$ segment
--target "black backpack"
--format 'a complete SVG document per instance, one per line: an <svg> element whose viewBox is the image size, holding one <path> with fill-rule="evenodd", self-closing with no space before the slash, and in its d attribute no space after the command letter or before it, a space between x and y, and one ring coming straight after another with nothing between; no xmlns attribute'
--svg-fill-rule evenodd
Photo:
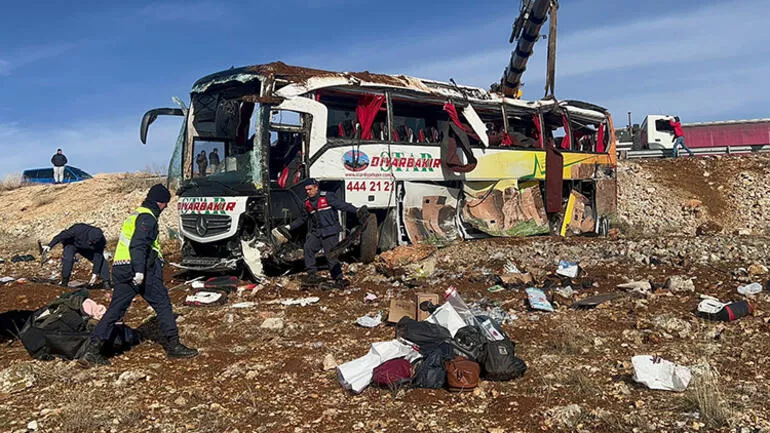
<svg viewBox="0 0 770 433"><path fill-rule="evenodd" d="M439 325L423 321L417 321L408 317L402 317L396 325L396 337L405 339L419 346L423 353L428 353L444 342L452 341L451 335L447 329Z"/></svg>
<svg viewBox="0 0 770 433"><path fill-rule="evenodd" d="M48 305L37 310L31 315L20 332L19 336L24 347L33 358L41 360L51 360L58 357L68 360L76 359L80 357L90 341L92 328L89 323L90 317L81 312L81 306L88 293L84 290L66 293L52 302ZM124 325L115 325L113 333L103 347L103 353L110 355L120 353L139 343L141 338L130 328Z"/></svg>
<svg viewBox="0 0 770 433"><path fill-rule="evenodd" d="M416 388L420 388L439 389L444 387L446 380L446 371L444 366L445 362L454 358L453 348L451 344L445 343L441 343L430 352L424 355L424 358L417 368L411 385Z"/></svg>
<svg viewBox="0 0 770 433"><path fill-rule="evenodd" d="M475 326L465 326L457 331L452 341L453 346L457 355L466 357L471 360L481 364L484 360L487 341L481 330Z"/></svg>
<svg viewBox="0 0 770 433"><path fill-rule="evenodd" d="M484 377L490 380L501 381L506 381L523 376L527 367L524 361L514 355L515 345L510 339L506 338L504 340L489 342L486 344L485 359L483 365Z"/></svg>

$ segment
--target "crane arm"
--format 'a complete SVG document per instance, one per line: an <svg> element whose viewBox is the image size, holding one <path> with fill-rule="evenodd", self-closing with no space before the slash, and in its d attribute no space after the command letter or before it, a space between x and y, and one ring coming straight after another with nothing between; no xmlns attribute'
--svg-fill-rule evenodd
<svg viewBox="0 0 770 433"><path fill-rule="evenodd" d="M533 52L535 42L539 39L540 30L547 19L552 6L552 0L524 0L519 15L514 24L510 42L517 41L515 50L511 54L511 58L502 78L501 85L504 95L515 98L521 85L521 78L526 69L527 63Z"/></svg>

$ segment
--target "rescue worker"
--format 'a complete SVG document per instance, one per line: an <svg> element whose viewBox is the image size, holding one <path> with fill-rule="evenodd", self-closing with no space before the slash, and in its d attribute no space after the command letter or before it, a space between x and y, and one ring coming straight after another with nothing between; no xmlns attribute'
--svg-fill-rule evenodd
<svg viewBox="0 0 770 433"><path fill-rule="evenodd" d="M310 177L306 182L305 189L307 198L304 204L304 212L294 221L289 225L280 228L284 230L292 231L306 224L308 228L307 235L304 245L304 261L307 273L307 282L316 283L320 281L317 275L316 254L323 249L328 261L330 273L334 281L334 288L345 288L349 283L343 276L341 265L337 257L329 257L329 252L338 244L341 228L337 211L343 211L356 214L359 221L365 221L368 216L368 209L364 205L359 209L340 199L330 192L320 192L318 181Z"/></svg>
<svg viewBox="0 0 770 433"><path fill-rule="evenodd" d="M101 288L108 289L112 287L107 256L105 252L106 240L101 229L87 224L78 223L59 233L46 245L41 246L43 257L47 256L51 249L60 243L63 245L61 286L67 287L69 283L76 253L90 261L93 265L91 278L88 285L93 288L99 276L102 280Z"/></svg>
<svg viewBox="0 0 770 433"><path fill-rule="evenodd" d="M169 202L171 197L170 192L162 184L155 184L149 191L143 203L123 224L113 263L113 277L115 281L115 287L111 302L105 314L93 330L90 343L81 359L90 365L105 365L110 364L101 353L103 343L111 337L115 323L121 320L136 295L142 296L155 311L159 322L163 339L162 344L169 358L188 358L198 355L198 351L180 344L177 326L167 288L163 284L162 268L163 262L159 240L159 229L158 218Z"/></svg>

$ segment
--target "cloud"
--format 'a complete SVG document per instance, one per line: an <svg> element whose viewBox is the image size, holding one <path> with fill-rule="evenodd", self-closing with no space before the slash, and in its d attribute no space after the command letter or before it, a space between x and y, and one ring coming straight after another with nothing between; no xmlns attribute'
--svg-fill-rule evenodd
<svg viewBox="0 0 770 433"><path fill-rule="evenodd" d="M9 75L12 71L22 67L56 57L76 48L76 44L69 42L57 42L44 45L38 45L26 46L19 49L14 53L9 55L5 58L0 60L0 75Z"/></svg>
<svg viewBox="0 0 770 433"><path fill-rule="evenodd" d="M107 172L133 172L158 167L165 169L169 163L181 124L181 117L160 117L150 128L147 145L142 145L139 139L139 118L127 118L105 121L94 121L65 126L55 127L18 123L0 123L0 149L4 149L4 156L0 161L0 179L11 173L17 173L25 169L51 166L49 160L57 148L62 148L70 164L93 174Z"/></svg>
<svg viewBox="0 0 770 433"><path fill-rule="evenodd" d="M705 3L677 11L636 17L629 20L608 20L603 24L579 18L586 3L563 5L560 11L560 32L558 38L556 92L561 98L584 99L618 111L624 120L626 111L638 113L675 112L689 119L709 120L723 116L765 116L757 107L748 111L742 101L755 101L759 96L770 94L770 84L766 84L767 68L761 64L770 53L770 28L765 17L770 13L770 4L765 0L745 0ZM509 60L512 46L505 43L509 21L490 16L489 24L469 25L463 29L410 36L407 44L403 39L376 41L365 46L342 50L334 56L309 55L300 59L336 69L359 67L379 72L410 75L446 81L451 77L461 83L486 88L493 82L498 82ZM543 96L547 43L540 41L523 77L525 98L538 98ZM719 99L706 99L719 94Z"/></svg>
<svg viewBox="0 0 770 433"><path fill-rule="evenodd" d="M148 18L158 21L164 21L190 23L200 23L226 20L232 24L234 19L239 17L232 7L224 2L219 2L203 0L197 1L177 1L169 0L150 4L141 9L140 14Z"/></svg>

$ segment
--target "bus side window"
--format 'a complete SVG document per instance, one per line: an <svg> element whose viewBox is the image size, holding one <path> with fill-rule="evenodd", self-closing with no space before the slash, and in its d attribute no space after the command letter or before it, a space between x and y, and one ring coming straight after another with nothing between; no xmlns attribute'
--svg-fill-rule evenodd
<svg viewBox="0 0 770 433"><path fill-rule="evenodd" d="M437 144L442 142L443 138L443 126L448 120L448 116L443 110L441 105L433 103L416 103L402 100L394 99L392 103L393 107L393 115L394 129L391 133L392 141L402 143L432 143Z"/></svg>
<svg viewBox="0 0 770 433"><path fill-rule="evenodd" d="M268 162L269 177L271 181L275 181L280 188L288 188L297 184L306 177L306 168L304 162L304 156L307 146L307 137L304 125L310 122L309 115L287 110L276 110L271 114L270 127L270 144Z"/></svg>

